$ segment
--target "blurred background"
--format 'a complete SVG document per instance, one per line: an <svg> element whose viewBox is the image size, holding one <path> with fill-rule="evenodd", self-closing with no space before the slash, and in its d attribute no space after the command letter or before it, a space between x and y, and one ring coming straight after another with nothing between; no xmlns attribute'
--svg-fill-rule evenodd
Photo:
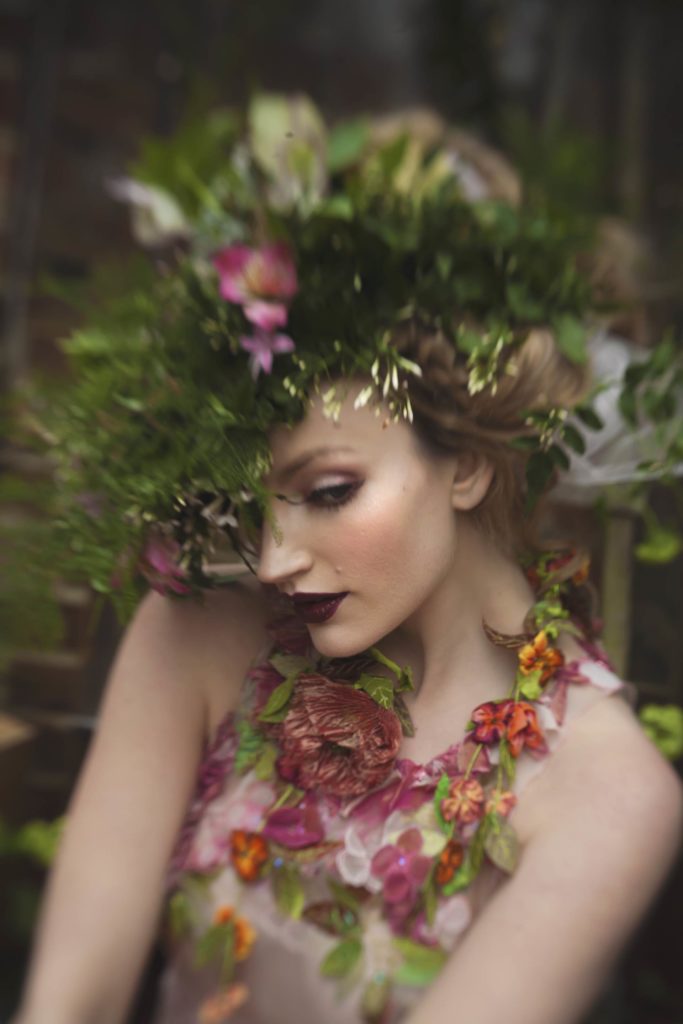
<svg viewBox="0 0 683 1024"><path fill-rule="evenodd" d="M145 134L169 134L188 111L212 104L240 104L254 88L308 92L329 117L427 104L505 152L522 174L526 190L573 217L604 216L621 279L615 289L627 303L617 331L644 346L683 320L683 116L680 41L683 37L683 4L678 0L348 0L115 0L0 0L0 396L7 397L26 376L39 373L58 378L65 370L58 342L77 324L76 313L45 285L81 283L133 248L127 209L109 196L104 183L124 173ZM50 651L16 651L0 675L0 1023L9 1018L20 988L36 906L57 829L94 726L99 697L119 634L113 615L85 588L64 585L59 594L65 635ZM683 558L679 555L663 565L644 564L632 555L642 527L629 510L616 505L591 510L557 509L557 525L580 536L594 550L609 652L621 672L636 683L641 703L683 704ZM628 949L589 1024L683 1024L680 939L683 875L680 868ZM18 473L39 488L50 472L44 461L7 442L0 448L0 473ZM131 1023L142 1024L152 1000L160 954L154 954ZM659 513L683 526L680 502L665 492L653 496ZM1 518L32 514L30 507L0 501Z"/></svg>

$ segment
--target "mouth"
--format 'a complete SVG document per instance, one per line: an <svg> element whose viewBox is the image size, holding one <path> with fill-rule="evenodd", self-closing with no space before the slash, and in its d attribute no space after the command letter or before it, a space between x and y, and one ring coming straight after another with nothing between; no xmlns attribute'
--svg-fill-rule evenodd
<svg viewBox="0 0 683 1024"><path fill-rule="evenodd" d="M302 593L294 594L291 599L298 615L305 623L320 623L328 621L336 612L339 606L348 594L348 591L334 594L316 594Z"/></svg>

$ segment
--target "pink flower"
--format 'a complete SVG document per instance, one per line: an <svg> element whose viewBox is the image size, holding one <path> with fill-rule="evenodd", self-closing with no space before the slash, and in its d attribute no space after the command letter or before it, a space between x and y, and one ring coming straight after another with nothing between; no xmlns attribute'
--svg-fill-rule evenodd
<svg viewBox="0 0 683 1024"><path fill-rule="evenodd" d="M140 559L139 568L141 573L148 581L153 589L164 596L187 594L191 589L184 581L186 577L186 571L178 563L181 551L180 545L173 539L157 534L149 537Z"/></svg>
<svg viewBox="0 0 683 1024"><path fill-rule="evenodd" d="M324 830L315 804L305 798L297 807L287 808L280 808L270 813L262 832L264 837L288 848L295 849L303 848L318 844L325 838Z"/></svg>
<svg viewBox="0 0 683 1024"><path fill-rule="evenodd" d="M327 794L344 798L363 794L385 781L391 772L400 745L401 731L399 720L393 712L383 708L364 692L344 683L335 682L321 675L312 673L299 676L287 716L277 729L281 753L276 766L281 777L302 789L319 789Z"/></svg>
<svg viewBox="0 0 683 1024"><path fill-rule="evenodd" d="M283 326L287 320L287 305L283 300L291 299L296 293L298 288L296 271L289 246L284 243L272 243L258 248L237 244L225 247L214 255L213 263L219 273L219 287L221 298L243 306L245 315L251 322L266 331L271 331L276 327Z"/></svg>
<svg viewBox="0 0 683 1024"><path fill-rule="evenodd" d="M274 355L293 351L295 346L293 341L287 334L273 334L258 327L253 335L240 337L240 344L242 349L250 353L249 363L252 376L255 380L262 369L267 374L271 373Z"/></svg>
<svg viewBox="0 0 683 1024"><path fill-rule="evenodd" d="M413 908L418 893L428 874L432 864L431 859L421 853L423 842L419 829L412 827L405 830L399 837L395 845L384 845L373 857L370 870L374 876L382 880L383 899L388 908L390 923L395 930L399 929Z"/></svg>

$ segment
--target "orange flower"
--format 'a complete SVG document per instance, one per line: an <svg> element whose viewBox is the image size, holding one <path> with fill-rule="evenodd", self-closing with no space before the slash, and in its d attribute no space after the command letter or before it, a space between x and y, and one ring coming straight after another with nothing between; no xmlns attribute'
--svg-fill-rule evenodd
<svg viewBox="0 0 683 1024"><path fill-rule="evenodd" d="M214 925L220 925L228 923L234 919L234 908L227 905L221 905L215 912L213 920Z"/></svg>
<svg viewBox="0 0 683 1024"><path fill-rule="evenodd" d="M511 755L516 758L525 746L532 752L543 753L547 752L544 736L539 727L536 712L532 705L524 701L512 703L509 713L506 735Z"/></svg>
<svg viewBox="0 0 683 1024"><path fill-rule="evenodd" d="M463 862L464 854L462 845L454 840L450 840L444 848L439 858L434 874L435 881L438 885L443 886L449 882Z"/></svg>
<svg viewBox="0 0 683 1024"><path fill-rule="evenodd" d="M521 648L518 655L519 671L524 675L528 675L539 670L541 671L540 682L545 683L564 662L564 656L562 652L550 645L546 631L542 629L532 641Z"/></svg>
<svg viewBox="0 0 683 1024"><path fill-rule="evenodd" d="M221 925L233 922L235 931L235 945L234 954L237 961L245 960L250 952L256 937L256 933L246 918L235 916L234 908L228 905L223 905L216 910L213 920L214 925Z"/></svg>
<svg viewBox="0 0 683 1024"><path fill-rule="evenodd" d="M446 821L456 820L460 825L469 824L482 816L485 797L481 784L475 778L462 778L454 781L448 790L448 794L441 803L441 811Z"/></svg>
<svg viewBox="0 0 683 1024"><path fill-rule="evenodd" d="M222 1024L248 999L248 989L243 983L238 982L231 985L226 989L203 1001L199 1009L198 1024Z"/></svg>
<svg viewBox="0 0 683 1024"><path fill-rule="evenodd" d="M517 797L512 791L496 791L487 801L485 807L485 814L496 813L506 817L511 811L517 803Z"/></svg>
<svg viewBox="0 0 683 1024"><path fill-rule="evenodd" d="M231 836L231 858L234 869L243 881L250 883L258 880L264 867L268 860L269 854L267 842L260 834L243 830L234 830Z"/></svg>

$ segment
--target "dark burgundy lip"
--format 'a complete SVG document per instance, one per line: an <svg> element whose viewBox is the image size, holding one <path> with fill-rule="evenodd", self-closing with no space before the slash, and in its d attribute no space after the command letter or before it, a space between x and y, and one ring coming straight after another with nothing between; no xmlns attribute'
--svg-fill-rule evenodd
<svg viewBox="0 0 683 1024"><path fill-rule="evenodd" d="M325 602L340 599L347 596L348 592L320 593L296 592L290 598L295 605L303 605L311 603Z"/></svg>

